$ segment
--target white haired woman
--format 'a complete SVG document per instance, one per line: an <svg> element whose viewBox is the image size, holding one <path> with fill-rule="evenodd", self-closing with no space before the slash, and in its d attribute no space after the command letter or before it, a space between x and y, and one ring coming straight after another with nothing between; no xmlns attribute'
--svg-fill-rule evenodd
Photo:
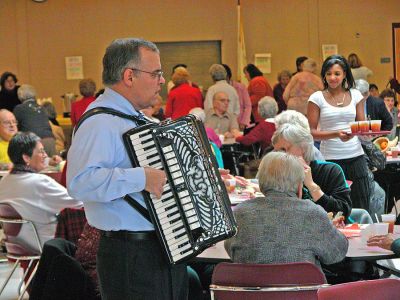
<svg viewBox="0 0 400 300"><path fill-rule="evenodd" d="M342 170L337 164L329 162L324 162L314 159L314 153L313 138L310 132L299 126L292 124L284 124L277 129L272 138L272 143L275 150L284 152L301 157L304 161L305 177L304 181L303 198L309 199L321 206L328 212L336 213L341 211L345 217L349 217L352 207L352 203L350 197L350 189L347 183Z"/></svg>
<svg viewBox="0 0 400 300"><path fill-rule="evenodd" d="M263 152L271 143L271 139L275 129L274 123L266 119L274 118L278 111L278 106L274 98L268 96L264 96L258 103L258 112L262 119L257 125L254 129L253 129L247 134L236 138L236 141L246 146L249 146L255 143L259 143Z"/></svg>
<svg viewBox="0 0 400 300"><path fill-rule="evenodd" d="M234 263L282 263L310 261L320 267L320 263L331 264L342 261L347 253L348 243L346 237L337 230L329 220L325 211L320 207L308 201L301 201L303 180L305 179L303 165L298 157L283 152L270 152L263 158L257 175L261 191L265 196L246 201L236 207L234 212L239 228L237 235L225 242L225 247Z"/></svg>
<svg viewBox="0 0 400 300"><path fill-rule="evenodd" d="M287 110L283 112L276 116L274 120L276 128L278 128L284 124L292 124L297 125L310 132L310 128L309 126L308 119L302 114L301 113L294 110ZM317 160L321 161L325 161L324 157L323 156L317 147L314 146L314 159ZM314 143L315 145L315 140Z"/></svg>

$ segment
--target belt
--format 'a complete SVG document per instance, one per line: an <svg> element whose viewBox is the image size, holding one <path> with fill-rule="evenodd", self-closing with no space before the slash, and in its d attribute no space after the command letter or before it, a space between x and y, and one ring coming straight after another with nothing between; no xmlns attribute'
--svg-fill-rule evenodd
<svg viewBox="0 0 400 300"><path fill-rule="evenodd" d="M133 231L122 230L118 231L101 231L101 236L105 237L110 238L129 241L129 240L133 241L148 240L152 240L156 239L156 236L155 231Z"/></svg>

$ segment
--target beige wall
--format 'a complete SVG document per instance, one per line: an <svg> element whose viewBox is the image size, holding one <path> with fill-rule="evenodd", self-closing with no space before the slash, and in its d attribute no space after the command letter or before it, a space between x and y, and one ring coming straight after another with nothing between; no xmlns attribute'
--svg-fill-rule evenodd
<svg viewBox="0 0 400 300"><path fill-rule="evenodd" d="M39 97L53 97L61 113L60 95L66 92L78 92L78 80L66 80L64 56L83 56L84 72L85 77L92 77L101 87L101 59L105 48L113 38L132 36L139 36L156 42L167 41L222 40L222 61L236 68L236 0L155 0L151 1L135 0L49 0L41 4L28 0L0 0L0 18L3 22L0 31L0 72L8 70L15 72L22 83L30 83L37 88ZM375 82L382 90L393 70L392 64L380 64L380 57L392 57L391 24L400 21L399 0L344 0L340 1L320 0L241 0L248 61L252 62L255 53L272 53L272 73L265 76L274 84L277 73L284 68L293 71L295 58L302 55L310 56L321 62L321 43L338 44L339 52L346 56L351 52L356 52L362 60L375 73L370 82Z"/></svg>

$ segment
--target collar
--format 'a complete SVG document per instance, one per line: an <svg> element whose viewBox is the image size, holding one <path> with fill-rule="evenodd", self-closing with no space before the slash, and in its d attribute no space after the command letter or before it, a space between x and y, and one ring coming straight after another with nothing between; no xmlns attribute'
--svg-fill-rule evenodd
<svg viewBox="0 0 400 300"><path fill-rule="evenodd" d="M289 197L287 196L292 197L298 198L297 194L294 192L283 192L272 189L269 189L264 192L265 197Z"/></svg>
<svg viewBox="0 0 400 300"><path fill-rule="evenodd" d="M91 103L87 110L97 107L107 107L112 108L121 112L124 113L135 116L140 117L140 114L127 99L117 92L110 88L106 87L104 93L98 97L95 101Z"/></svg>
<svg viewBox="0 0 400 300"><path fill-rule="evenodd" d="M229 118L228 112L227 111L220 116L216 113L214 108L211 108L210 111L211 111L211 115L214 115L221 118Z"/></svg>

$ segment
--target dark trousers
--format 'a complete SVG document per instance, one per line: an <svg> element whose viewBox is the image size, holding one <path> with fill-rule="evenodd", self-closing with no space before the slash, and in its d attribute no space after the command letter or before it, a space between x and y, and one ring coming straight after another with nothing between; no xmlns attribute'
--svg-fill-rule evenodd
<svg viewBox="0 0 400 300"><path fill-rule="evenodd" d="M185 264L181 264L174 266L169 264L163 255L161 247L157 239L137 241L118 239L102 236L100 240L99 249L97 255L97 268L100 286L101 295L103 300L123 300L144 299L148 300L155 299L169 299L173 300L178 299L187 299L188 289L188 284L187 273Z"/></svg>
<svg viewBox="0 0 400 300"><path fill-rule="evenodd" d="M368 168L366 160L363 154L357 157L349 159L337 160L329 160L339 165L340 165L344 172L346 179L352 181L351 192L352 208L361 208L367 210L369 213L369 203L371 196L371 186L369 183L368 172Z"/></svg>

